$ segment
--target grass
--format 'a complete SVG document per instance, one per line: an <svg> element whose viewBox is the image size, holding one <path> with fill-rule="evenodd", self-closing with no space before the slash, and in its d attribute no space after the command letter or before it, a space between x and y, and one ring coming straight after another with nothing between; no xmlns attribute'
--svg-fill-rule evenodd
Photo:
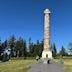
<svg viewBox="0 0 72 72"><path fill-rule="evenodd" d="M0 63L0 72L27 72L28 68L29 70L29 65L35 60L13 60L11 61Z"/></svg>
<svg viewBox="0 0 72 72"><path fill-rule="evenodd" d="M72 72L72 59L67 59L63 60L64 62L64 68L65 72Z"/></svg>
<svg viewBox="0 0 72 72"><path fill-rule="evenodd" d="M6 62L4 62L0 63L0 72L28 72L26 71L30 68L29 65L33 62L35 62L35 60L30 60L32 59L28 60L13 60ZM64 65L63 63L64 67L65 72L72 72L72 59L63 59ZM60 60L59 59L55 59L56 62Z"/></svg>
<svg viewBox="0 0 72 72"><path fill-rule="evenodd" d="M72 59L68 58L64 59L63 58L63 62L64 70L66 72L72 72ZM59 62L59 59L55 59L55 62Z"/></svg>

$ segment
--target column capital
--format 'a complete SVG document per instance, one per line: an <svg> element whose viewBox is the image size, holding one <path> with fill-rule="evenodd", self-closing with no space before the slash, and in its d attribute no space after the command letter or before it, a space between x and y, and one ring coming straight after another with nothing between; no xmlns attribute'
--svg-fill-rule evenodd
<svg viewBox="0 0 72 72"><path fill-rule="evenodd" d="M45 9L44 12L44 14L50 14L51 13L49 9Z"/></svg>

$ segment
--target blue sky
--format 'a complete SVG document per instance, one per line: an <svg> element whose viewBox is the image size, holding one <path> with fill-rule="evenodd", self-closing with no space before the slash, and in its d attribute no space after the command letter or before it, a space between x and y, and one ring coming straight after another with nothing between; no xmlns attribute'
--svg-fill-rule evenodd
<svg viewBox="0 0 72 72"><path fill-rule="evenodd" d="M71 33L72 27L72 0L0 0L0 36L3 42L6 38L7 39L12 35L14 34L16 37L17 38L21 37L20 36L28 41L29 37L31 37L33 42L36 42L36 40L40 40L40 42L43 38L44 26L44 13L43 13L45 8L49 8L50 12L51 10L50 23L50 28L51 40L51 44L55 42L58 52L60 50L62 45L64 45L65 49L66 48L68 47L68 43L71 42L72 38L72 31Z"/></svg>

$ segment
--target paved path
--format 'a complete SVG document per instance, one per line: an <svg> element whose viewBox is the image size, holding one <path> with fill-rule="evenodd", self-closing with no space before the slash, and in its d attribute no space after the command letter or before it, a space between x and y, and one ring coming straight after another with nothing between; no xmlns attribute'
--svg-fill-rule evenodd
<svg viewBox="0 0 72 72"><path fill-rule="evenodd" d="M41 63L37 63L32 65L31 66L31 67L28 72L64 72L62 64L58 63L46 64Z"/></svg>

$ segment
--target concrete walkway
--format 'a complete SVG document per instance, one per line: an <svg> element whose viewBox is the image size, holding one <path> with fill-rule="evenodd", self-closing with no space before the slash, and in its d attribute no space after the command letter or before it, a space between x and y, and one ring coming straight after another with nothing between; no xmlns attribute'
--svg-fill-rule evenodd
<svg viewBox="0 0 72 72"><path fill-rule="evenodd" d="M28 72L64 72L63 67L63 65L59 63L46 64L41 63L38 63L31 65L31 67Z"/></svg>

